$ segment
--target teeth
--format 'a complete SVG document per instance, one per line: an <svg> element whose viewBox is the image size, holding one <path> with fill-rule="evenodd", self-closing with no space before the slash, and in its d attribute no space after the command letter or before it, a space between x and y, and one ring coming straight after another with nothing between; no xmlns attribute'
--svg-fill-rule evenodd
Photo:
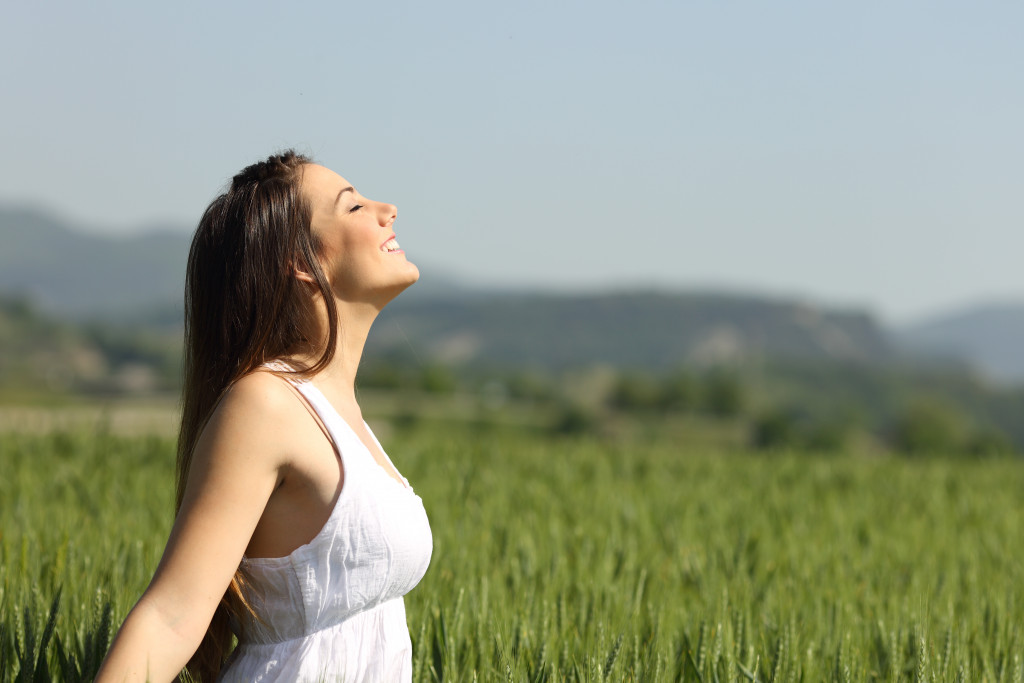
<svg viewBox="0 0 1024 683"><path fill-rule="evenodd" d="M382 245L382 250L387 251L392 251L400 249L399 244L395 238L390 239Z"/></svg>

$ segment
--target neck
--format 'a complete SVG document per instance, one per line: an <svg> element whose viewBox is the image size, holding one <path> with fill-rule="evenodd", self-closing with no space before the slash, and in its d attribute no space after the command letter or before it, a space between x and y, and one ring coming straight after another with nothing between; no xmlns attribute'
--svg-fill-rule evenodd
<svg viewBox="0 0 1024 683"><path fill-rule="evenodd" d="M327 366L316 375L317 384L342 400L355 399L355 382L363 351L370 329L382 307L369 303L359 303L343 301L335 299L338 317L337 326L337 341L333 358ZM320 357L322 350L296 354L295 359L308 366L314 364ZM317 307L321 309L324 333L318 337L326 339L326 310L322 303Z"/></svg>
<svg viewBox="0 0 1024 683"><path fill-rule="evenodd" d="M321 384L329 387L343 396L354 398L356 377L367 338L372 325L380 311L379 307L366 303L353 303L336 300L338 316L337 331L337 345L333 359L319 375Z"/></svg>

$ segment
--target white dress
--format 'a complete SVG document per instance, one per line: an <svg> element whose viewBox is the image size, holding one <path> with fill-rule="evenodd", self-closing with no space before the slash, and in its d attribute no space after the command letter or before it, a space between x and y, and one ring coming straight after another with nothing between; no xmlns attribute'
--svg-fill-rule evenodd
<svg viewBox="0 0 1024 683"><path fill-rule="evenodd" d="M432 554L432 536L422 501L405 479L405 486L388 474L317 388L302 380L292 382L318 414L327 429L343 468L343 486L331 515L314 539L283 558L243 558L241 567L249 582L248 594L257 619L249 617L234 627L240 642L219 679L232 682L372 682L411 681L411 646L403 598L423 577Z"/></svg>

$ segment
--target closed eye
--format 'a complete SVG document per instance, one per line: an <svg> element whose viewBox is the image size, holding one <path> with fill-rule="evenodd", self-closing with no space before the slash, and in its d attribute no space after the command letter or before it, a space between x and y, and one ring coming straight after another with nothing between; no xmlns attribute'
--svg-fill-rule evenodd
<svg viewBox="0 0 1024 683"><path fill-rule="evenodd" d="M357 204L352 207L349 211L349 213L351 213L363 208L363 206Z"/></svg>

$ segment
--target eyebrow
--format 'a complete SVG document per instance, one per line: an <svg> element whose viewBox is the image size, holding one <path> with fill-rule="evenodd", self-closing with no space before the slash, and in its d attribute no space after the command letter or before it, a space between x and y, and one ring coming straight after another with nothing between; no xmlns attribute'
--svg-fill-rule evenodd
<svg viewBox="0 0 1024 683"><path fill-rule="evenodd" d="M334 203L335 207L337 206L340 201L342 195L346 192L354 192L354 187L348 186L349 187L342 188L339 192Z"/></svg>

